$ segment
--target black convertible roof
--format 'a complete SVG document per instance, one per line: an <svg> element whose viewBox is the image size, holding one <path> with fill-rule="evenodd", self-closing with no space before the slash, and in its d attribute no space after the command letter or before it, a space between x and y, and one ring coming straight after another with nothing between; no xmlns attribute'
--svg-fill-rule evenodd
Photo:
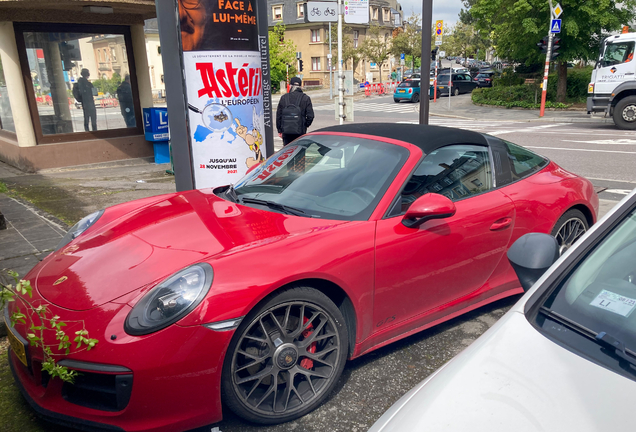
<svg viewBox="0 0 636 432"><path fill-rule="evenodd" d="M320 129L314 132L355 133L383 137L403 141L412 144L421 148L423 152L427 154L440 147L452 144L471 144L488 145L486 138L481 134L476 132L446 127L414 124L386 123L355 123L328 127Z"/></svg>

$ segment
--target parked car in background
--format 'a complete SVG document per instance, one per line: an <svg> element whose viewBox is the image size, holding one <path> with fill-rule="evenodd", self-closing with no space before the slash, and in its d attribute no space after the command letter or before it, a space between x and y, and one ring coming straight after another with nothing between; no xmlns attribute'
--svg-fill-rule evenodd
<svg viewBox="0 0 636 432"><path fill-rule="evenodd" d="M492 71L482 71L473 79L476 84L480 87L492 87L493 85L493 78L496 72Z"/></svg>
<svg viewBox="0 0 636 432"><path fill-rule="evenodd" d="M463 93L469 93L478 86L472 79L470 75L466 73L460 73L458 74L452 74L452 87L451 91L452 95L456 96ZM449 94L449 74L438 75L437 90L439 95Z"/></svg>
<svg viewBox="0 0 636 432"><path fill-rule="evenodd" d="M395 90L393 98L395 103L405 100L412 102L419 102L420 98L420 79L408 79L398 84Z"/></svg>
<svg viewBox="0 0 636 432"><path fill-rule="evenodd" d="M534 431L592 432L631 430L632 418L612 414L632 412L636 402L636 296L636 189L625 198L569 249L559 248L551 237L541 234L526 234L516 241L506 255L515 269L526 293L497 323L461 353L410 391L391 407L372 427L369 432L426 431L447 432L468 431L487 432ZM572 225L571 235L579 235L578 226Z"/></svg>

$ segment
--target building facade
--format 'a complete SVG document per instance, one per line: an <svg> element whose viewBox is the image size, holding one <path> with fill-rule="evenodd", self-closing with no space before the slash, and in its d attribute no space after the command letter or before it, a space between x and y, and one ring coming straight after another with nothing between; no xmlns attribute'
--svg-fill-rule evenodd
<svg viewBox="0 0 636 432"><path fill-rule="evenodd" d="M288 0L267 0L268 6L268 24L270 28L280 23L286 27L285 38L293 40L303 61L303 70L298 73L303 77L304 85L330 87L330 68L336 70L337 64L329 59L330 47L329 42L330 28L328 23L306 22L305 16L306 10L306 1ZM359 48L367 37L370 37L369 31L370 25L376 25L381 28L379 37L389 39L394 28L402 26L403 13L401 5L395 0L370 0L369 15L369 25L347 24L343 22L343 39L349 38L354 48ZM356 64L350 59L346 60L345 69L354 71L354 79L360 82L369 81L379 81L381 69L383 81L389 76L396 59L389 59L381 65L374 64L362 58ZM338 23L332 23L332 55L335 60L337 51L336 28Z"/></svg>
<svg viewBox="0 0 636 432"><path fill-rule="evenodd" d="M28 171L153 155L152 145L144 139L141 113L143 108L154 106L144 21L156 17L154 0L112 0L99 2L80 0L0 0L0 160ZM121 78L130 74L130 86L127 92L133 103L135 118L132 122L124 116L117 99L94 87L95 79L111 80L117 73ZM83 69L88 70L88 81L81 78ZM117 87L110 89L113 94Z"/></svg>

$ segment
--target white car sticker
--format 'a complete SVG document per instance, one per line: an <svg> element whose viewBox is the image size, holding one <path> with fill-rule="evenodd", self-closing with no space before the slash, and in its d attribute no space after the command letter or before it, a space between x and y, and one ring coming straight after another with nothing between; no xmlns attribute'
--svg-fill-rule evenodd
<svg viewBox="0 0 636 432"><path fill-rule="evenodd" d="M623 296L606 290L602 290L590 304L591 306L595 306L608 311L627 317L630 315L636 305L636 300L629 298Z"/></svg>

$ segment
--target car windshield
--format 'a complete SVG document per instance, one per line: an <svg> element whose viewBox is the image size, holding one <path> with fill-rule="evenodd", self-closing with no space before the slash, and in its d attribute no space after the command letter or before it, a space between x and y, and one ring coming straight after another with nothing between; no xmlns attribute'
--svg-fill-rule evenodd
<svg viewBox="0 0 636 432"><path fill-rule="evenodd" d="M585 328L588 332L588 339L593 340L598 339L600 334L604 333L621 342L627 350L636 351L636 265L636 210L632 210L576 267L572 272L543 303L543 308ZM600 360L611 368L616 360L616 353L610 349L599 350L597 345L587 351L582 342L569 336L567 330L555 336L567 344L584 351L589 357L602 356ZM544 319L538 316L537 321L548 334L550 325L554 329L554 323L547 324L539 322ZM636 378L636 357L634 357L635 366L625 368L616 366L620 369L631 370L630 375Z"/></svg>
<svg viewBox="0 0 636 432"><path fill-rule="evenodd" d="M420 83L420 81L418 80L408 80L399 84L398 87L403 88L415 88L419 87Z"/></svg>
<svg viewBox="0 0 636 432"><path fill-rule="evenodd" d="M250 172L234 185L235 199L245 205L270 208L275 211L285 212L288 206L295 215L340 220L367 220L382 197L387 188L408 157L409 151L404 147L372 140L334 135L310 135L301 138L273 155L262 165Z"/></svg>

